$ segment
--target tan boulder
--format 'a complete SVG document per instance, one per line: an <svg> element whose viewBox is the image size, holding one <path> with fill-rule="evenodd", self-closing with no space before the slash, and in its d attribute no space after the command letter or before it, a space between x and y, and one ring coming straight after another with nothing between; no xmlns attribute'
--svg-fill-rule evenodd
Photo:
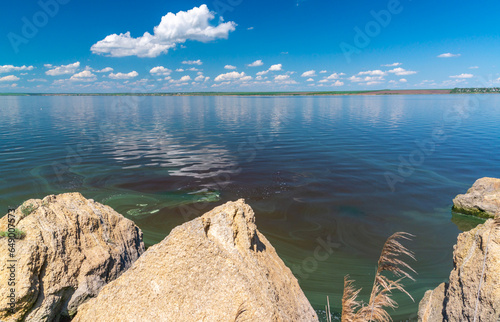
<svg viewBox="0 0 500 322"><path fill-rule="evenodd" d="M435 289L426 293L419 306L419 321L429 322L440 321L474 321L474 315L477 322L484 321L484 322L499 321L500 317L500 226L494 224L494 220L490 219L484 224L479 225L474 229L459 235L453 254L454 268L450 275L448 283L443 283ZM478 291L481 279L481 286L478 298Z"/></svg>
<svg viewBox="0 0 500 322"><path fill-rule="evenodd" d="M317 315L301 290L296 279L280 258L268 240L256 229L254 211L242 200L220 206L200 217L176 228L160 243L150 248L119 278L104 287L97 297L82 305L73 321L143 321L176 321L318 321Z"/></svg>
<svg viewBox="0 0 500 322"><path fill-rule="evenodd" d="M48 196L41 200L29 200L13 212L16 228L24 233L24 238L15 240L15 293L15 314L10 313L8 302L11 287L6 283L11 273L9 266L9 239L0 237L0 321L15 321L23 319L27 321L58 321L62 317L74 315L79 306L91 297L95 297L103 286L116 278L131 265L144 251L141 231L133 222L125 218L109 207L87 199L78 193L68 193L55 196ZM0 218L0 231L7 231L9 215Z"/></svg>
<svg viewBox="0 0 500 322"><path fill-rule="evenodd" d="M453 210L456 212L487 218L493 218L496 212L500 211L500 179L486 177L477 180L469 190L464 194L457 195L453 201Z"/></svg>

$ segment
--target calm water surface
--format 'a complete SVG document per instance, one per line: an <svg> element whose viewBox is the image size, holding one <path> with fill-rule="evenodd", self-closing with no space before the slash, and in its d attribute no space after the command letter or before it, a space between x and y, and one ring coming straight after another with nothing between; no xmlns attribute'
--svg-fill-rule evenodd
<svg viewBox="0 0 500 322"><path fill-rule="evenodd" d="M417 281L405 283L417 303L404 296L396 296L400 306L393 315L396 320L415 319L417 306L425 291L446 280L452 267L452 247L460 231L477 223L451 214L450 207L454 196L467 190L476 179L485 176L500 177L500 95L420 95L412 96L265 97L0 97L0 205L2 212L30 198L41 198L49 194L78 191L87 197L109 205L137 223L144 232L147 246L159 242L176 226L230 200L244 198L255 210L259 229L267 236L287 265L292 269L313 306L321 311L329 294L333 308L339 311L344 275L349 274L363 290L362 297L367 301L381 247L388 236L397 231L406 231L416 235L415 241L406 244L416 253ZM326 256L321 247L329 242L331 255Z"/></svg>

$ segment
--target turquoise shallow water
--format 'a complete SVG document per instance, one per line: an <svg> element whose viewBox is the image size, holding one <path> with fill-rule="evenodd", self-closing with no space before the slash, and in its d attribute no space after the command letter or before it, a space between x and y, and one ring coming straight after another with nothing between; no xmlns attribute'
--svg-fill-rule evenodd
<svg viewBox="0 0 500 322"><path fill-rule="evenodd" d="M460 231L477 223L461 216L452 216L450 209L453 196L466 191L478 177L500 177L500 95L419 95L410 96L264 97L0 97L0 208L3 212L29 198L41 198L48 194L75 191L111 206L138 224L143 229L148 246L159 242L176 226L230 200L245 198L256 212L258 226L295 274L315 309L323 308L328 294L333 309L339 310L344 275L349 274L364 291L362 297L368 296L381 247L388 236L397 231L406 231L416 235L415 241L406 244L416 253L417 282L407 282L407 288L417 303L404 296L395 296L401 306L394 313L395 320L414 319L418 302L425 291L445 281L452 267L452 248Z"/></svg>

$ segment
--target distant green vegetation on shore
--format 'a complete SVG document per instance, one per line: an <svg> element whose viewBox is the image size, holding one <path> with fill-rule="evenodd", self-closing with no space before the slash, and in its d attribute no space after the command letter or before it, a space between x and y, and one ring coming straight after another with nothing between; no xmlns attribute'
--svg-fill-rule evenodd
<svg viewBox="0 0 500 322"><path fill-rule="evenodd" d="M500 88L497 87L493 88L465 88L443 89L424 89L402 90L394 90L386 89L351 91L316 91L276 92L180 92L158 93L145 93L141 92L119 93L0 93L0 96L315 96L338 95L409 95L448 94L479 93L500 93Z"/></svg>
<svg viewBox="0 0 500 322"><path fill-rule="evenodd" d="M125 93L0 93L0 96L293 96L316 95L352 95L378 92L381 90L366 90L364 91L334 91L312 92L185 92L163 93L143 93L139 92Z"/></svg>
<svg viewBox="0 0 500 322"><path fill-rule="evenodd" d="M498 87L495 87L491 88L455 88L450 92L453 94L472 93L500 93L500 88Z"/></svg>

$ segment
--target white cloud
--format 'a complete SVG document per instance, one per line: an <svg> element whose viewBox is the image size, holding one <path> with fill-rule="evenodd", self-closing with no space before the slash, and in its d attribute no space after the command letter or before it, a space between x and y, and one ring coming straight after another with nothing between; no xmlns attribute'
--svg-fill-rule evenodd
<svg viewBox="0 0 500 322"><path fill-rule="evenodd" d="M179 82L185 82L190 81L192 80L190 76L188 75L184 75L186 76L182 76L179 80Z"/></svg>
<svg viewBox="0 0 500 322"><path fill-rule="evenodd" d="M408 82L407 81L407 80L403 78L399 80L399 82L404 83Z"/></svg>
<svg viewBox="0 0 500 322"><path fill-rule="evenodd" d="M47 80L45 79L32 79L28 80L28 82L47 82Z"/></svg>
<svg viewBox="0 0 500 322"><path fill-rule="evenodd" d="M417 73L416 71L412 71L406 70L403 68L398 68L400 67L387 71L390 73L393 73L398 76L412 75Z"/></svg>
<svg viewBox="0 0 500 322"><path fill-rule="evenodd" d="M313 77L317 76L316 73L316 71L314 70L309 70L311 71L307 71L302 74L301 77Z"/></svg>
<svg viewBox="0 0 500 322"><path fill-rule="evenodd" d="M376 81L369 81L371 82L367 82L366 85L370 85L368 86L373 85L379 84L382 82Z"/></svg>
<svg viewBox="0 0 500 322"><path fill-rule="evenodd" d="M91 51L95 54L99 54L114 57L134 56L143 57L156 57L164 53L180 44L184 43L188 40L207 42L219 39L227 39L230 32L235 31L236 23L232 22L223 22L222 17L218 26L214 26L209 23L215 18L215 13L209 11L207 6L204 4L187 11L181 11L176 14L170 12L162 17L160 24L154 28L154 33L145 32L142 37L133 38L129 32L109 35L91 47Z"/></svg>
<svg viewBox="0 0 500 322"><path fill-rule="evenodd" d="M193 71L197 72L200 70L194 67L190 67L192 68L187 69L187 71Z"/></svg>
<svg viewBox="0 0 500 322"><path fill-rule="evenodd" d="M352 76L347 79L350 80L352 82L361 82L364 80L361 78L356 76Z"/></svg>
<svg viewBox="0 0 500 322"><path fill-rule="evenodd" d="M70 81L91 82L94 81L97 79L95 74L88 70L86 70L79 73L73 75L70 79Z"/></svg>
<svg viewBox="0 0 500 322"><path fill-rule="evenodd" d="M333 86L343 86L344 84L344 83L338 80L334 83L333 82Z"/></svg>
<svg viewBox="0 0 500 322"><path fill-rule="evenodd" d="M191 60L189 61L183 61L182 64L193 65L201 65L204 63L200 60Z"/></svg>
<svg viewBox="0 0 500 322"><path fill-rule="evenodd" d="M395 63L382 65L380 66L387 67L396 67L402 65L402 63L396 62Z"/></svg>
<svg viewBox="0 0 500 322"><path fill-rule="evenodd" d="M133 71L129 73L110 73L108 77L112 79L129 79L134 78L138 76L138 73L135 71Z"/></svg>
<svg viewBox="0 0 500 322"><path fill-rule="evenodd" d="M282 64L274 64L276 65L272 65L269 69L269 71L281 71L282 69Z"/></svg>
<svg viewBox="0 0 500 322"><path fill-rule="evenodd" d="M474 76L475 75L471 74L461 73L463 74L452 76L450 76L450 78L459 79L466 79L474 77Z"/></svg>
<svg viewBox="0 0 500 322"><path fill-rule="evenodd" d="M273 78L277 81L282 81L290 79L290 76L288 75L278 75Z"/></svg>
<svg viewBox="0 0 500 322"><path fill-rule="evenodd" d="M239 73L235 71L227 73L218 75L215 79L215 81L220 82L236 80L239 80L248 76L243 72ZM247 79L244 80L248 80L248 77Z"/></svg>
<svg viewBox="0 0 500 322"><path fill-rule="evenodd" d="M10 76L5 76L0 78L0 82L12 82L20 80L20 78L16 76L12 75L8 75Z"/></svg>
<svg viewBox="0 0 500 322"><path fill-rule="evenodd" d="M469 67L469 69L477 69L480 67L476 66L473 66Z"/></svg>
<svg viewBox="0 0 500 322"><path fill-rule="evenodd" d="M170 75L172 71L172 70L169 69L162 66L156 66L150 70L150 74L163 75Z"/></svg>
<svg viewBox="0 0 500 322"><path fill-rule="evenodd" d="M258 67L263 65L264 64L262 60L257 60L252 63L247 65L249 67Z"/></svg>
<svg viewBox="0 0 500 322"><path fill-rule="evenodd" d="M225 67L224 68L229 70L233 70L238 68L237 67L232 65L225 65Z"/></svg>
<svg viewBox="0 0 500 322"><path fill-rule="evenodd" d="M181 68L179 68L175 70L177 71L175 72L184 72L185 70Z"/></svg>
<svg viewBox="0 0 500 322"><path fill-rule="evenodd" d="M370 70L372 71L367 71L359 72L358 75L362 75L379 76L383 76L387 75L387 73L383 71L379 70Z"/></svg>
<svg viewBox="0 0 500 322"><path fill-rule="evenodd" d="M305 81L309 82L314 82L314 79L312 78L310 78Z"/></svg>
<svg viewBox="0 0 500 322"><path fill-rule="evenodd" d="M327 73L327 70L323 70L319 72L320 74Z"/></svg>
<svg viewBox="0 0 500 322"><path fill-rule="evenodd" d="M205 80L205 76L201 75L197 76L195 79L195 81L199 81L200 82Z"/></svg>
<svg viewBox="0 0 500 322"><path fill-rule="evenodd" d="M444 53L439 55L436 57L441 58L447 58L458 57L462 55L460 54Z"/></svg>
<svg viewBox="0 0 500 322"><path fill-rule="evenodd" d="M4 65L2 66L0 66L0 73L9 73L13 71L26 71L26 70L30 71L34 69L34 67L32 66L27 66L23 65L23 66Z"/></svg>
<svg viewBox="0 0 500 322"><path fill-rule="evenodd" d="M253 27L248 27L247 30L253 30L255 28Z"/></svg>
<svg viewBox="0 0 500 322"><path fill-rule="evenodd" d="M270 72L271 71L282 71L282 64L276 64L274 65L273 65L267 70L259 72L255 75L261 76L266 74Z"/></svg>
<svg viewBox="0 0 500 322"><path fill-rule="evenodd" d="M98 70L94 72L101 73L105 73L112 72L114 69L110 67L106 67L106 68L99 70Z"/></svg>
<svg viewBox="0 0 500 322"><path fill-rule="evenodd" d="M340 76L344 75L343 73L337 74L338 73L334 73L329 76L324 79L330 80L334 80L339 79Z"/></svg>
<svg viewBox="0 0 500 322"><path fill-rule="evenodd" d="M76 62L68 65L54 66L50 64L45 64L44 66L50 69L44 73L47 75L52 76L57 76L69 74L74 74L76 71L80 66L80 62Z"/></svg>

